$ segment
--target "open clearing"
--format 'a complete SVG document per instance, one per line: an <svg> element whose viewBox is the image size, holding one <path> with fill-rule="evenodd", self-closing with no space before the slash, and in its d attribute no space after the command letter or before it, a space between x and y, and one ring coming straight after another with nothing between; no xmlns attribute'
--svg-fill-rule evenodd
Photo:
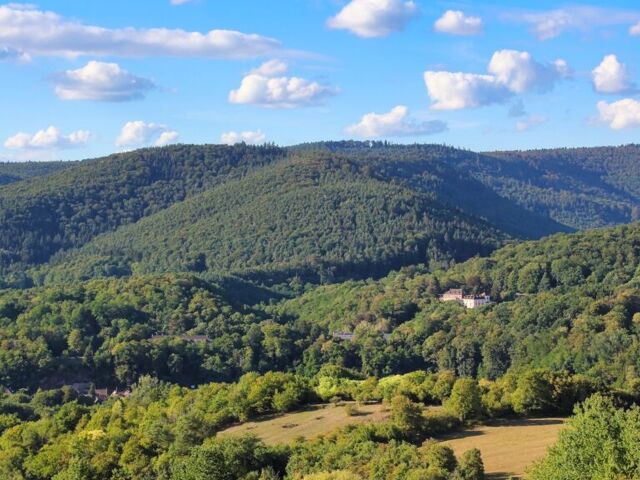
<svg viewBox="0 0 640 480"><path fill-rule="evenodd" d="M235 435L247 433L252 433L270 445L288 443L299 437L310 439L336 430L349 424L371 422L378 422L388 419L389 413L383 404L362 405L357 407L359 414L352 416L347 415L344 405L339 406L329 405L314 405L303 411L270 417L256 421L248 422L231 427L219 433L219 435Z"/></svg>
<svg viewBox="0 0 640 480"><path fill-rule="evenodd" d="M565 419L557 418L539 418L537 419L521 419L499 420L441 437L440 440L452 447L457 456L472 448L478 448L481 452L488 478L495 480L509 479L513 476L520 477L531 464L544 456L548 447L554 444ZM311 439L334 431L349 424L384 421L389 418L389 412L382 403L358 406L358 415L352 416L347 415L345 405L336 406L329 404L312 406L302 411L273 416L233 426L219 433L220 436L237 435L252 433L270 445L289 443L300 437Z"/></svg>
<svg viewBox="0 0 640 480"><path fill-rule="evenodd" d="M450 435L443 439L447 445L452 446L457 456L470 449L477 448L481 451L488 478L497 480L507 479L513 476L520 477L531 464L544 456L548 447L554 444L563 425L565 419L557 418L541 418L537 419L520 419L496 421L490 424L478 426L472 429Z"/></svg>

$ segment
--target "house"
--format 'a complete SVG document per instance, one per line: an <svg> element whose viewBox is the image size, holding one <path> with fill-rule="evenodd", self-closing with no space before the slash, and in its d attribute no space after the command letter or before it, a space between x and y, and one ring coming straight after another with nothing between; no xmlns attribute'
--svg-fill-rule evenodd
<svg viewBox="0 0 640 480"><path fill-rule="evenodd" d="M485 293L477 295L466 295L463 289L451 289L439 296L439 300L443 302L453 301L457 302L470 309L476 308L491 303L491 297Z"/></svg>

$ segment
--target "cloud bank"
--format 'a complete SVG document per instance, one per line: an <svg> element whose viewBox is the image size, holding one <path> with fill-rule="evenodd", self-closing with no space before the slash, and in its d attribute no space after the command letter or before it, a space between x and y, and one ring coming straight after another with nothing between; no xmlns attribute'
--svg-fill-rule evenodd
<svg viewBox="0 0 640 480"><path fill-rule="evenodd" d="M87 25L74 20L67 19L53 12L40 10L31 5L10 3L0 6L0 45L35 56L61 56L74 57L90 55L95 56L104 56L108 55L132 57L157 56L169 56L237 59L258 57L276 51L281 43L271 38L229 30L216 29L205 33L188 31L177 29L155 28L144 29L130 28L111 29L93 25Z"/></svg>
<svg viewBox="0 0 640 480"><path fill-rule="evenodd" d="M137 147L149 145L162 146L177 142L179 136L178 132L170 129L164 125L152 123L146 123L142 121L132 121L127 123L122 127L121 132L116 141L116 145L122 147Z"/></svg>
<svg viewBox="0 0 640 480"><path fill-rule="evenodd" d="M337 15L328 19L327 24L329 28L346 30L362 38L384 37L394 32L403 30L410 20L418 14L418 8L414 1L392 0L351 0Z"/></svg>
<svg viewBox="0 0 640 480"><path fill-rule="evenodd" d="M447 130L447 125L443 122L435 120L431 121L418 121L409 117L409 111L407 107L402 105L398 105L386 113L370 113L363 115L359 122L349 126L345 129L345 133L359 137L367 138L390 137L413 136L424 136L439 133Z"/></svg>
<svg viewBox="0 0 640 480"><path fill-rule="evenodd" d="M448 10L434 23L434 30L441 33L445 33L455 35L467 36L480 34L483 30L483 22L480 17L468 16L464 14L464 12L457 10Z"/></svg>
<svg viewBox="0 0 640 480"><path fill-rule="evenodd" d="M57 127L51 126L46 129L40 130L33 134L22 132L16 134L6 139L4 146L9 149L18 150L32 150L47 149L52 150L65 149L83 146L87 143L90 138L90 132L83 130L79 130L64 136Z"/></svg>
<svg viewBox="0 0 640 480"><path fill-rule="evenodd" d="M442 71L428 71L423 74L428 93L432 101L431 108L438 110L453 110L478 107L495 103L502 103L508 100L512 95L533 92L543 93L551 90L556 82L570 75L570 70L565 61L560 59L548 64L542 64L534 60L532 56L527 52L512 50L501 50L494 53L488 66L488 74L482 74Z"/></svg>
<svg viewBox="0 0 640 480"><path fill-rule="evenodd" d="M55 74L51 77L56 95L63 100L89 100L113 102L127 101L144 98L147 93L155 88L154 82L148 79L132 75L115 63L106 63L95 61L90 61L82 68L75 70L69 70Z"/></svg>
<svg viewBox="0 0 640 480"><path fill-rule="evenodd" d="M277 60L272 60L249 72L242 80L239 88L230 92L228 98L230 103L239 104L250 104L268 108L292 108L319 105L327 98L336 94L338 89L317 82L298 77L289 77L285 75L288 70L287 64Z"/></svg>

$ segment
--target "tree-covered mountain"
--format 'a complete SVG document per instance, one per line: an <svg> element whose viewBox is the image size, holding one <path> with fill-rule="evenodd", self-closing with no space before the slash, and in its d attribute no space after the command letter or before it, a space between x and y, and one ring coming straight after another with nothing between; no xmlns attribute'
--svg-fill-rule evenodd
<svg viewBox="0 0 640 480"><path fill-rule="evenodd" d="M114 275L179 271L197 272L204 275L231 274L272 284L297 276L304 282L323 282L346 278L379 276L394 268L417 263L442 264L488 253L507 240L510 236L485 221L468 215L439 201L438 195L399 180L400 173L384 175L383 164L354 159L324 152L293 155L290 159L254 172L241 179L229 181L144 219L97 238L78 250L56 256L52 268L45 269L47 283L90 278L97 275ZM443 181L435 170L431 175L433 182Z"/></svg>
<svg viewBox="0 0 640 480"><path fill-rule="evenodd" d="M0 162L0 186L16 182L28 178L46 175L75 165L78 162L66 161L49 161L47 162Z"/></svg>
<svg viewBox="0 0 640 480"><path fill-rule="evenodd" d="M177 202L230 178L240 177L249 171L282 158L286 154L284 150L270 146L259 147L235 146L178 146L138 150L80 163L53 174L28 179L0 189L0 270L14 269L45 262L57 251L81 246L97 235L117 228L163 209Z"/></svg>
<svg viewBox="0 0 640 480"><path fill-rule="evenodd" d="M539 150L478 153L441 146L419 145L400 146L383 142L349 142L325 142L303 145L295 148L325 148L331 151L356 155L382 155L393 158L399 155L427 155L431 152L440 152L439 159L460 172L481 182L492 191L541 216L552 219L570 228L580 229L610 226L635 220L640 218L640 146L634 144L619 147L569 148ZM506 218L503 211L497 215L503 222ZM485 206L482 201L476 205Z"/></svg>
<svg viewBox="0 0 640 480"><path fill-rule="evenodd" d="M460 167L473 169L474 176L503 196L511 199L528 209L577 229L581 229L615 225L640 219L640 145L627 145L618 147L607 147L498 152L490 152L476 165L463 163Z"/></svg>

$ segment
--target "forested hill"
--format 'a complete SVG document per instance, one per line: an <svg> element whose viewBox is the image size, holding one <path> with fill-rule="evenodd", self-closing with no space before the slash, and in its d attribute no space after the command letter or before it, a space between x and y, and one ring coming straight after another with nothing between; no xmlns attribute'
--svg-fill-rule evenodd
<svg viewBox="0 0 640 480"><path fill-rule="evenodd" d="M0 162L0 185L4 185L16 182L28 178L50 174L74 165L78 162L66 161L53 161L49 162Z"/></svg>
<svg viewBox="0 0 640 480"><path fill-rule="evenodd" d="M295 155L290 159L252 173L241 179L230 181L133 224L97 238L77 251L59 255L53 260L53 268L45 269L47 282L89 278L96 275L114 275L176 271L197 272L206 276L220 273L237 275L271 284L299 276L303 282L324 282L347 278L377 276L404 265L419 263L448 264L452 260L460 261L476 254L487 254L511 237L482 220L465 214L440 202L436 195L379 176L370 164L330 154L313 152ZM441 180L434 171L432 178Z"/></svg>
<svg viewBox="0 0 640 480"><path fill-rule="evenodd" d="M640 219L640 145L628 145L617 147L606 147L499 152L488 153L479 164L461 166L475 169L475 176L500 194L531 210L550 217L564 224L580 229L614 225Z"/></svg>
<svg viewBox="0 0 640 480"><path fill-rule="evenodd" d="M204 274L234 273L271 282L298 276L303 283L382 274L400 266L418 262L445 263L492 250L508 239L530 239L577 228L626 223L638 216L637 147L480 154L438 145L394 145L383 142L324 142L285 148L271 146L179 145L138 150L73 164L59 172L60 163L42 167L37 164L0 165L0 170L18 182L0 187L0 273L11 285L30 284L21 277L28 269L54 261L54 268L42 267L46 279L70 279L160 271L189 271Z"/></svg>
<svg viewBox="0 0 640 480"><path fill-rule="evenodd" d="M476 153L438 145L412 145L402 146L379 142L324 142L300 145L298 149L312 149L321 148L352 155L370 155L374 153L392 158L416 155L437 157L448 165L481 182L494 192L533 212L575 229L583 229L627 223L640 218L640 145L630 145L615 147L605 147Z"/></svg>
<svg viewBox="0 0 640 480"><path fill-rule="evenodd" d="M0 188L0 271L12 267L27 266L45 262L57 251L81 246L98 234L113 230L122 225L134 222L227 179L240 177L251 170L280 159L286 155L285 151L276 147L220 146L178 146L147 149L113 155L105 158L81 162L63 171L26 180Z"/></svg>

